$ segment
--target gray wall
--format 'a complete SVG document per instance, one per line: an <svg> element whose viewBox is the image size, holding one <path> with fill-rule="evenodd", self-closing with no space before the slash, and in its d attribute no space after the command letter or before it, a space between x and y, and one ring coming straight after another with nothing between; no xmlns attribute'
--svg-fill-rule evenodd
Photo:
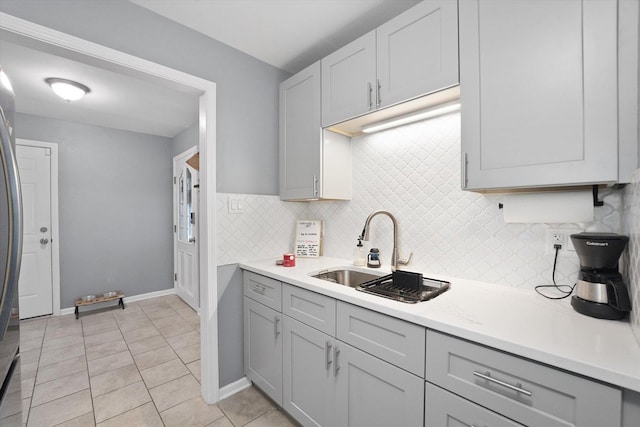
<svg viewBox="0 0 640 427"><path fill-rule="evenodd" d="M173 138L172 147L173 157L181 153L194 146L197 146L199 142L199 128L198 124L195 124L190 127L177 135Z"/></svg>
<svg viewBox="0 0 640 427"><path fill-rule="evenodd" d="M244 376L243 349L243 292L242 271L236 263L217 267L218 293L218 327L219 383L221 387L231 384Z"/></svg>
<svg viewBox="0 0 640 427"><path fill-rule="evenodd" d="M173 288L172 193L172 139L20 114L16 114L16 133L18 138L58 143L59 153L59 186L60 270L61 308L72 307L75 297L120 289L128 296Z"/></svg>
<svg viewBox="0 0 640 427"><path fill-rule="evenodd" d="M226 45L124 0L95 1L77 0L0 0L0 11L106 46L215 82L217 86L217 176L219 192L278 195L278 84L290 75Z"/></svg>

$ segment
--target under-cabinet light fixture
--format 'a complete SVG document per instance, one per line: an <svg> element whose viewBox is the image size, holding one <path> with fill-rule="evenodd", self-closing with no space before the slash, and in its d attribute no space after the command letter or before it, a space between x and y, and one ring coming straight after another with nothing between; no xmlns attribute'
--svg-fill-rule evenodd
<svg viewBox="0 0 640 427"><path fill-rule="evenodd" d="M370 125L362 128L362 132L367 133L372 133L391 128L435 117L460 110L461 105L458 101L454 101L414 112Z"/></svg>
<svg viewBox="0 0 640 427"><path fill-rule="evenodd" d="M71 80L59 78L46 78L45 82L49 85L56 95L68 102L75 101L80 99L90 92L89 87L77 82Z"/></svg>

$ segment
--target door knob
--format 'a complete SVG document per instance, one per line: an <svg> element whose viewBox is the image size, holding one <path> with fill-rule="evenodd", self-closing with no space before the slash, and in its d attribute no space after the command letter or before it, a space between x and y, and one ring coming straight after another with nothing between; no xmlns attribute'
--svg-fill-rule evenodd
<svg viewBox="0 0 640 427"><path fill-rule="evenodd" d="M195 243L196 242L196 238L194 237L192 237L187 240L191 243Z"/></svg>
<svg viewBox="0 0 640 427"><path fill-rule="evenodd" d="M40 240L40 244L43 245L45 245L49 243L49 240L46 238L41 238Z"/></svg>
<svg viewBox="0 0 640 427"><path fill-rule="evenodd" d="M41 233L46 233L48 230L48 228L46 227L41 227L40 230Z"/></svg>

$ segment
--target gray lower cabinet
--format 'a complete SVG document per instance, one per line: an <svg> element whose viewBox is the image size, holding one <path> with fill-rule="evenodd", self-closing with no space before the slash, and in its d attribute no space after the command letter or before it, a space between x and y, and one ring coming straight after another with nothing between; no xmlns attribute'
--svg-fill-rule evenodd
<svg viewBox="0 0 640 427"><path fill-rule="evenodd" d="M432 384L427 382L425 392L425 427L460 427L464 426L468 427L479 426L506 427L521 427L522 425L493 412L481 406L471 402Z"/></svg>
<svg viewBox="0 0 640 427"><path fill-rule="evenodd" d="M334 347L333 370L335 374L335 426L355 427L411 427L423 425L424 398L424 380L399 368L351 346L338 341Z"/></svg>
<svg viewBox="0 0 640 427"><path fill-rule="evenodd" d="M423 395L424 380L397 367L357 349L289 317L284 315L283 396L283 408L304 426L382 426L414 427L423 425Z"/></svg>
<svg viewBox="0 0 640 427"><path fill-rule="evenodd" d="M606 426L619 426L621 422L622 392L617 388L487 347L428 329L426 353L426 380L461 397L525 425L550 427L587 426L599 427ZM427 395L427 408L434 406Z"/></svg>
<svg viewBox="0 0 640 427"><path fill-rule="evenodd" d="M336 425L333 408L333 355L334 339L330 336L289 317L284 315L283 327L284 339L283 368L283 408L294 418L305 426L329 426Z"/></svg>
<svg viewBox="0 0 640 427"><path fill-rule="evenodd" d="M284 283L283 290L283 408L304 426L419 426L423 425L424 401L424 379L398 367L404 365L408 345L407 334L403 332L391 333L391 329L415 326L419 330L416 337L419 363L424 370L424 329L398 320L399 324L393 323L393 319L383 315L372 318L366 315L369 311L336 301L332 298ZM336 311L342 311L343 315L338 317L337 323L345 323L341 318L350 318L355 327L348 339L352 340L352 346L336 338ZM366 341L376 344L371 350L361 344ZM385 348L388 352L379 352L379 348ZM373 323L372 327L361 327ZM349 330L345 325L344 332Z"/></svg>
<svg viewBox="0 0 640 427"><path fill-rule="evenodd" d="M338 339L377 357L389 362L424 379L425 341L425 328L378 312L339 301L337 307L336 335Z"/></svg>
<svg viewBox="0 0 640 427"><path fill-rule="evenodd" d="M257 386L278 404L282 404L282 354L283 343L281 326L282 314L245 296L244 301L244 359L245 375Z"/></svg>

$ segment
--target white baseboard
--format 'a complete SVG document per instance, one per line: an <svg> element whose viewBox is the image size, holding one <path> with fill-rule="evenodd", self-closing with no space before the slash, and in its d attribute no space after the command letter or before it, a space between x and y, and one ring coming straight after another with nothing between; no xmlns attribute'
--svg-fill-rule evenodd
<svg viewBox="0 0 640 427"><path fill-rule="evenodd" d="M124 302L129 303L163 296L172 295L176 293L174 288L164 290L151 292L132 296L124 297ZM64 308L60 310L60 316L72 314L75 312L75 307L70 307L68 308Z"/></svg>
<svg viewBox="0 0 640 427"><path fill-rule="evenodd" d="M221 400L226 398L252 385L247 377L242 377L242 378L219 389L219 399Z"/></svg>

